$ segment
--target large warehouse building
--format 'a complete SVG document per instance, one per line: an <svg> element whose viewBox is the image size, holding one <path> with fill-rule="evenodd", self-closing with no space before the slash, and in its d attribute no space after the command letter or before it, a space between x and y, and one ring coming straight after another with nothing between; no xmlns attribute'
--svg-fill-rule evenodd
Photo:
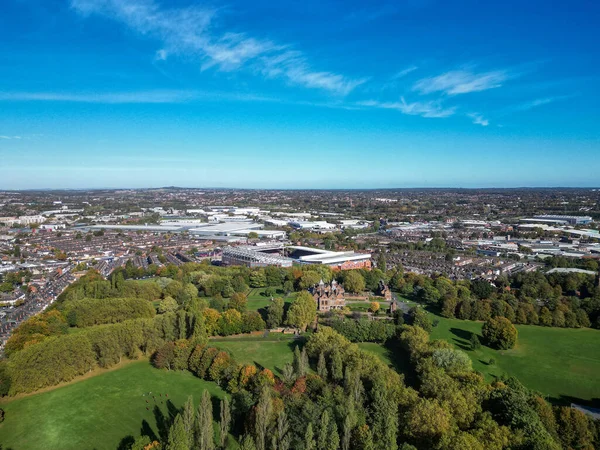
<svg viewBox="0 0 600 450"><path fill-rule="evenodd" d="M582 225L591 223L593 221L592 217L588 216L579 216L557 215L538 215L533 217L533 219L524 219L524 221L532 222L539 221L543 223L552 223L570 225Z"/></svg>

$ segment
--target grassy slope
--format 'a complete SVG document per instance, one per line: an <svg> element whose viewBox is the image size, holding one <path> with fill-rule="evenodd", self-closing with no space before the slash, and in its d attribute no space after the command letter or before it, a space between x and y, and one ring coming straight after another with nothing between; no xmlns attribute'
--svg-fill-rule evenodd
<svg viewBox="0 0 600 450"><path fill-rule="evenodd" d="M522 325L517 326L519 336L516 348L504 351L494 350L484 346L479 350L471 352L468 341L471 333L476 333L481 337L481 323L454 319L448 319L435 316L433 320L439 320L438 326L434 328L431 337L435 339L444 339L452 343L458 348L466 350L473 361L474 369L484 373L488 379L504 374L514 375L526 386L556 399L570 400L566 397L573 397L586 400L595 399L600 402L600 331L591 329L567 329ZM496 362L493 366L487 364L490 358L494 358Z"/></svg>
<svg viewBox="0 0 600 450"><path fill-rule="evenodd" d="M260 309L269 306L270 302L270 298L262 295L266 288L254 288L249 291L248 298L247 309L251 311L255 311ZM291 303L295 297L296 293L291 293L289 297L284 297L284 293L278 289L275 297L280 297L284 298L284 303Z"/></svg>
<svg viewBox="0 0 600 450"><path fill-rule="evenodd" d="M269 338L255 337L211 339L210 345L220 349L228 351L233 357L237 361L244 364L253 364L270 369L275 375L279 376L284 365L293 361L293 351L296 345L302 344L294 340L292 336L288 335L275 336L271 335Z"/></svg>
<svg viewBox="0 0 600 450"><path fill-rule="evenodd" d="M136 437L140 435L143 421L158 435L157 417L153 411L154 401L151 396L142 396L150 391L158 398L158 405L164 416L169 414L165 393L176 408L180 408L190 394L198 404L203 389L208 389L214 398L223 398L224 392L215 384L201 380L186 372L171 372L154 369L146 360L128 364L119 369L46 392L2 402L0 406L6 410L6 420L0 427L0 441L4 447L16 450L39 449L59 449L63 450L88 448L103 449L115 449L123 438L129 435Z"/></svg>
<svg viewBox="0 0 600 450"><path fill-rule="evenodd" d="M393 362L391 357L390 352L384 345L376 343L371 343L366 342L362 343L358 343L359 348L365 351L376 354L383 362L389 366L393 366Z"/></svg>

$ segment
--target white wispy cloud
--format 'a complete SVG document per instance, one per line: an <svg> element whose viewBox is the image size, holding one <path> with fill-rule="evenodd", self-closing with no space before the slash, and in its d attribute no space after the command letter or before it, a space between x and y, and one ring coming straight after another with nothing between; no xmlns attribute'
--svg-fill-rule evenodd
<svg viewBox="0 0 600 450"><path fill-rule="evenodd" d="M448 95L455 95L483 91L490 89L501 87L504 82L510 77L507 71L501 70L478 73L474 73L467 70L457 70L447 72L437 76L425 78L418 81L413 85L413 90L423 94L428 94L436 92L443 92Z"/></svg>
<svg viewBox="0 0 600 450"><path fill-rule="evenodd" d="M284 77L293 84L302 85L311 88L320 88L346 95L358 86L364 83L368 79L349 79L341 75L330 72L320 72L312 71L301 53L294 50L286 50L276 55L270 55L260 58L259 69L262 74L269 78L273 78Z"/></svg>
<svg viewBox="0 0 600 450"><path fill-rule="evenodd" d="M516 106L514 110L520 111L524 111L529 110L534 108L552 103L558 101L566 100L575 96L573 95L560 95L562 96L557 96L540 98L527 102L521 104Z"/></svg>
<svg viewBox="0 0 600 450"><path fill-rule="evenodd" d="M191 100L197 97L197 93L190 91L162 91L119 92L93 93L71 93L49 92L0 92L0 101L54 101L67 102L90 103L105 103L109 104L130 103L177 103Z"/></svg>
<svg viewBox="0 0 600 450"><path fill-rule="evenodd" d="M155 0L71 0L72 7L83 16L97 14L119 21L138 33L160 41L161 49L156 52L155 59L164 60L171 55L193 56L199 60L202 70L215 69L223 71L233 71L246 68L273 78L281 78L290 83L308 88L322 89L336 94L345 95L367 80L355 79L339 74L311 69L306 57L300 51L291 51L289 45L282 45L266 39L260 39L244 33L226 31L221 29L215 18L218 14L216 9L196 6L168 9L161 7Z"/></svg>
<svg viewBox="0 0 600 450"><path fill-rule="evenodd" d="M415 102L409 103L402 97L399 102L382 102L371 100L357 103L362 106L396 110L408 115L415 115L427 118L443 118L451 116L455 114L457 107L444 107L440 101Z"/></svg>
<svg viewBox="0 0 600 450"><path fill-rule="evenodd" d="M224 92L215 91L209 92L190 90L154 90L152 91L114 92L86 93L38 92L0 92L0 101L51 101L81 103L128 104L142 104L183 103L197 100L234 101L259 101L276 102L278 99L246 93Z"/></svg>
<svg viewBox="0 0 600 450"><path fill-rule="evenodd" d="M466 115L472 119L474 124L480 125L485 127L489 125L490 123L488 119L484 118L481 114L477 113L470 113Z"/></svg>
<svg viewBox="0 0 600 450"><path fill-rule="evenodd" d="M414 71L418 69L418 66L412 66L408 67L398 72L391 77L392 80L396 80L404 77Z"/></svg>
<svg viewBox="0 0 600 450"><path fill-rule="evenodd" d="M166 61L168 57L168 52L164 49L159 49L158 51L157 49L155 56L155 60L160 61Z"/></svg>
<svg viewBox="0 0 600 450"><path fill-rule="evenodd" d="M4 135L0 135L0 139L9 140L19 140L23 138L20 136L14 136Z"/></svg>

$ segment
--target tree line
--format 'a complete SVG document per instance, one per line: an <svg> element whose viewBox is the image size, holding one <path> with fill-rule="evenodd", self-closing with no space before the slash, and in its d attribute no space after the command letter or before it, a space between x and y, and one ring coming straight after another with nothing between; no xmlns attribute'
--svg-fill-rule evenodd
<svg viewBox="0 0 600 450"><path fill-rule="evenodd" d="M428 333L419 326L401 325L397 335L403 357L408 358L415 377L409 387L401 375L385 365L374 355L363 351L330 327L322 327L309 337L302 349L296 346L293 363L282 367L280 377L274 377L271 371L237 363L228 353L200 342L179 341L166 343L154 356L153 365L164 370L189 370L198 377L218 383L232 398L220 402L219 414L214 417L207 393L203 394L199 408L194 412L191 398L171 421L169 432L154 446L170 450L225 448L231 430L237 435L240 449L343 449L403 449L535 449L594 448L600 444L600 424L571 407L553 407L538 395L529 391L513 378L505 378L488 385L481 375L473 371L469 357L444 341L430 341ZM149 438L142 436L131 447L136 449L149 444ZM219 423L215 430L211 424L214 419Z"/></svg>

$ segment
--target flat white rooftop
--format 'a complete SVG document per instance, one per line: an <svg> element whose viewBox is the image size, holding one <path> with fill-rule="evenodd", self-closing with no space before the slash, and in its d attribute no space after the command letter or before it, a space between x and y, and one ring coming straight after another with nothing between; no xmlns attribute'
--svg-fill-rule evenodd
<svg viewBox="0 0 600 450"><path fill-rule="evenodd" d="M348 261L358 261L370 259L372 254L368 253L356 253L352 251L341 252L337 252L321 249L299 246L287 246L288 249L298 250L306 252L311 252L311 254L298 257L297 260L309 264L331 264L342 263Z"/></svg>

